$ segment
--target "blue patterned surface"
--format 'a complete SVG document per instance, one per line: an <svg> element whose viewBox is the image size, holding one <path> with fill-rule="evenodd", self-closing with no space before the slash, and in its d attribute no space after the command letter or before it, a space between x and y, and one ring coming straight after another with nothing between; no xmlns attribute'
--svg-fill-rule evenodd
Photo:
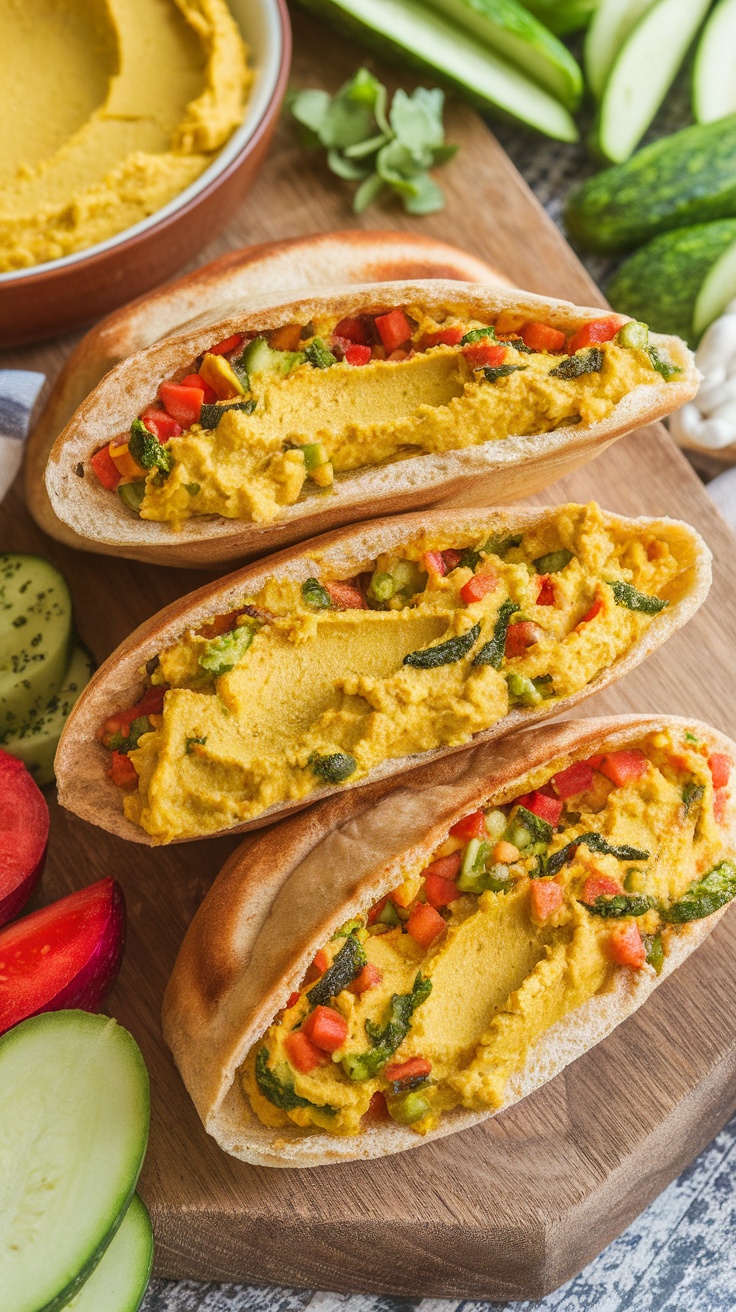
<svg viewBox="0 0 736 1312"><path fill-rule="evenodd" d="M575 1278L542 1301L501 1304L471 1300L408 1299L188 1282L153 1281L141 1312L729 1312L736 1307L736 1261L733 1254L736 1225L736 1116L699 1158L651 1204L629 1228ZM583 146L561 146L515 128L494 124L494 131L550 215L560 224L564 198L573 183L594 170ZM684 79L657 119L650 137L673 131L688 121ZM603 285L611 263L593 258L585 261L593 277Z"/></svg>

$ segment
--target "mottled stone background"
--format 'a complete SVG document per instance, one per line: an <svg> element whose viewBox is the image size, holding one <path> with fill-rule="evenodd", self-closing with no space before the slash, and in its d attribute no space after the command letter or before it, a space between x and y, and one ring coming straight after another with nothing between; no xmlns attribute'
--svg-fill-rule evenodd
<svg viewBox="0 0 736 1312"><path fill-rule="evenodd" d="M435 1312L728 1312L736 1307L736 1259L733 1252L736 1229L736 1117L682 1175L668 1187L638 1219L576 1278L542 1301L502 1304L488 1302L397 1298L188 1282L153 1281L141 1312ZM551 216L560 224L564 198L572 185L595 169L584 146L562 146L509 126L494 124L494 131ZM689 121L688 78L683 75L657 120L649 137L673 131ZM585 261L593 277L603 286L613 266L611 262L593 257Z"/></svg>

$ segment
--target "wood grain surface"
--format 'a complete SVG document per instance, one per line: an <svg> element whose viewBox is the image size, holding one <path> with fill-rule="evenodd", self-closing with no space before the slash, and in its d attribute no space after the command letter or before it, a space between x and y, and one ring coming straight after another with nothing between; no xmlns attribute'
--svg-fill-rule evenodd
<svg viewBox="0 0 736 1312"><path fill-rule="evenodd" d="M137 1037L151 1072L153 1102L150 1147L140 1187L156 1227L158 1274L332 1289L497 1299L541 1296L581 1268L710 1140L736 1106L736 1017L732 1000L736 921L731 913L696 955L610 1038L525 1102L474 1130L383 1161L297 1172L252 1168L228 1159L204 1133L162 1042L158 1015L163 989L187 923L236 839L222 839L151 851L128 845L58 810L52 800L51 844L39 904L110 873L124 884L129 911L128 953L109 1008ZM240 215L224 238L201 253L203 260L238 245L361 223L433 233L491 260L521 285L538 292L594 304L601 297L477 115L454 104L448 112L448 138L461 144L460 155L441 172L449 203L441 214L416 222L394 208L352 220L343 189L297 146L290 124L282 123L273 152ZM627 680L586 704L585 713L662 711L699 716L736 735L732 682L736 629L732 576L734 542L691 470L660 427L631 434L594 462L547 491L546 501L595 499L624 514L673 514L700 528L715 554L715 581L708 603L688 627ZM28 517L17 490L0 511L0 548L42 552L60 564L71 585L80 633L99 660L157 608L203 582L203 575L75 552L46 539ZM332 91L359 64L360 52L298 16L295 25L295 79L303 85L327 84ZM72 344L70 339L4 355L1 364L56 371Z"/></svg>

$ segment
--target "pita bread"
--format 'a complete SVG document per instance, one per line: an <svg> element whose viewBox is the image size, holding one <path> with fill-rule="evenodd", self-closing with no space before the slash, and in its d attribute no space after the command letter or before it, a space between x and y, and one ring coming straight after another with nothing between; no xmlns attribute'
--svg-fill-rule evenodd
<svg viewBox="0 0 736 1312"><path fill-rule="evenodd" d="M152 845L153 838L123 815L121 791L108 779L109 754L94 737L97 729L113 712L134 705L143 692L142 673L147 661L214 616L228 613L241 603L244 595L258 591L270 577L303 580L328 570L337 577L349 578L366 568L381 552L400 546L429 529L477 538L486 531L502 537L532 528L560 509L515 507L504 510L437 511L372 522L334 532L244 568L198 590L167 607L138 628L100 667L78 700L63 732L54 762L60 803L85 819L129 840ZM672 519L629 519L606 512L607 523L630 532L653 531L674 544L686 563L670 605L654 617L639 641L622 657L573 697L529 709L514 709L504 719L473 739L477 742L493 740L516 729L565 712L633 669L691 617L707 596L711 578L711 554L693 527ZM419 755L386 761L362 781L337 786L342 793L462 749L450 747ZM231 833L257 828L324 797L337 789L326 787L310 794L308 799L272 807L256 819L232 829Z"/></svg>
<svg viewBox="0 0 736 1312"><path fill-rule="evenodd" d="M164 1036L205 1127L225 1151L245 1161L275 1167L304 1167L388 1155L477 1124L489 1115L458 1108L444 1114L438 1128L424 1137L398 1124L376 1125L355 1136L340 1137L292 1126L275 1130L262 1125L241 1090L237 1071L301 981L315 953L347 919L365 910L401 881L403 868L429 859L453 823L482 804L506 801L527 791L528 781L541 766L635 745L650 732L668 728L691 728L715 750L736 756L736 743L702 723L675 717L631 716L563 722L514 734L501 742L470 749L393 783L387 782L331 800L242 845L227 862L198 911L182 944L162 1005ZM637 972L619 968L610 987L555 1024L535 1046L523 1070L510 1080L503 1110L538 1088L600 1041L647 999L655 987L699 945L724 913L725 907L706 919L679 926L671 933L660 977L648 966ZM736 828L733 820L724 835L724 856L734 850Z"/></svg>
<svg viewBox="0 0 736 1312"><path fill-rule="evenodd" d="M683 371L668 383L656 373L652 382L637 386L599 423L570 425L542 434L511 437L457 450L420 454L339 476L330 495L307 497L284 509L276 521L262 525L216 517L192 517L176 532L168 524L141 520L132 514L86 470L88 460L103 443L128 429L132 420L151 400L160 383L191 363L214 340L240 332L261 333L290 321L305 323L319 315L349 316L377 303L386 308L414 303L441 317L446 309L490 321L505 311L510 327L538 318L569 333L600 315L600 308L586 308L517 291L437 280L362 285L259 310L243 307L221 320L167 339L127 358L107 374L82 404L52 447L46 471L46 486L54 514L93 550L99 543L124 556L163 564L207 566L255 556L338 526L374 516L445 504L505 503L536 492L593 457L624 433L661 417L696 394L699 378L691 353L680 339L655 335L651 338Z"/></svg>
<svg viewBox="0 0 736 1312"><path fill-rule="evenodd" d="M89 544L58 520L50 505L44 479L49 454L54 442L83 401L108 371L128 356L184 329L195 317L213 322L226 316L228 306L270 304L335 285L438 278L509 287L511 283L499 270L451 245L417 233L355 230L322 233L235 250L113 312L89 331L72 351L38 413L26 444L25 469L25 495L30 512L44 531L69 545L89 549ZM117 549L100 543L96 549L106 554L118 554Z"/></svg>

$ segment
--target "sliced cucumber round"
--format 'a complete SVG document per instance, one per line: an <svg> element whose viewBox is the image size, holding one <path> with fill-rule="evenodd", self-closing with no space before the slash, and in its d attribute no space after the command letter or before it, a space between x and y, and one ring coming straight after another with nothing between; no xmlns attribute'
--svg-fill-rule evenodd
<svg viewBox="0 0 736 1312"><path fill-rule="evenodd" d="M503 112L551 137L566 141L577 141L579 134L575 122L567 108L518 69L478 42L477 37L454 26L422 0L300 0L303 6L386 57L416 66L449 84L467 99L482 109Z"/></svg>
<svg viewBox="0 0 736 1312"><path fill-rule="evenodd" d="M149 1081L142 1055L130 1033L110 1018L79 1011L62 1011L38 1016L25 1021L0 1039L0 1282L3 1312L59 1312L98 1262L127 1211L145 1155L149 1120Z"/></svg>
<svg viewBox="0 0 736 1312"><path fill-rule="evenodd" d="M584 63L589 86L596 98L601 99L612 67L621 48L638 21L653 4L655 0L601 0L587 31L584 50Z"/></svg>
<svg viewBox="0 0 736 1312"><path fill-rule="evenodd" d="M478 37L482 43L516 66L573 110L579 105L583 89L582 71L570 51L517 0L429 0L430 4L458 28L465 28Z"/></svg>
<svg viewBox="0 0 736 1312"><path fill-rule="evenodd" d="M736 112L736 0L721 0L708 18L697 49L693 73L693 110L696 120L701 123L709 123Z"/></svg>
<svg viewBox="0 0 736 1312"><path fill-rule="evenodd" d="M63 1307L63 1312L138 1312L150 1279L153 1257L153 1234L148 1211L137 1193L133 1199L118 1230L99 1262L76 1295Z"/></svg>
<svg viewBox="0 0 736 1312"><path fill-rule="evenodd" d="M61 732L72 709L95 669L94 659L83 645L77 643L61 689L54 693L38 711L33 707L28 718L18 731L7 736L3 742L3 749L23 761L40 788L54 781L54 758Z"/></svg>
<svg viewBox="0 0 736 1312"><path fill-rule="evenodd" d="M654 118L681 65L712 0L656 0L635 26L620 50L611 70L602 99L597 134L597 144L602 154L611 161L619 163L629 158Z"/></svg>
<svg viewBox="0 0 736 1312"><path fill-rule="evenodd" d="M8 732L15 731L23 724L35 703L42 704L60 688L70 660L73 635L72 602L64 576L51 562L41 557L22 554L0 554L0 700L0 743Z"/></svg>

